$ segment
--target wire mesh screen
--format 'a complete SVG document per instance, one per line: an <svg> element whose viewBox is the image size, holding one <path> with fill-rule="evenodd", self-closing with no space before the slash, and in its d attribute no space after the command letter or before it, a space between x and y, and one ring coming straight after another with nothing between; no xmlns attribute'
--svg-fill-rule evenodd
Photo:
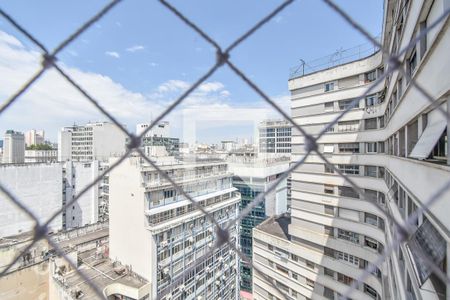
<svg viewBox="0 0 450 300"><path fill-rule="evenodd" d="M284 1L227 47L222 46L174 6L166 1L160 0L161 5L165 7L168 13L172 13L212 46L216 52L216 62L193 84L158 116L151 123L139 136L131 133L104 107L67 73L62 65L58 63L58 54L81 35L85 31L113 9L119 9L120 0L113 0L64 40L51 52L29 30L21 26L13 17L0 8L0 14L41 50L42 62L40 70L34 74L30 74L30 79L16 92L4 101L0 109L0 117L15 102L20 100L22 94L26 91L49 69L54 69L74 87L107 118L125 133L129 140L126 153L99 176L44 222L40 222L34 213L0 182L0 190L8 200L35 222L32 242L28 244L22 252L1 271L0 276L4 276L17 261L37 242L45 238L58 254L64 257L94 291L99 298L105 298L102 292L82 270L78 269L59 246L48 236L48 227L51 222L92 188L119 165L132 153L137 153L174 187L176 191L190 201L192 205L214 224L217 238L215 245L205 257L218 248L226 244L245 262L252 266L254 271L263 277L268 277L251 262L230 240L229 230L239 222L264 200L265 196L270 193L298 167L304 163L310 154L315 154L345 180L362 199L366 199L386 215L390 225L396 229L398 238L385 247L383 251L374 262L367 266L362 275L355 279L341 298L350 298L353 290L390 256L396 247L410 238L415 231L414 224L419 216L437 201L443 201L442 196L450 187L450 181L440 189L407 219L405 223L400 223L382 206L369 200L364 190L351 178L328 160L318 149L318 140L345 115L363 99L372 92L373 87L382 82L395 71L401 72L405 78L409 79L413 88L417 89L433 105L435 100L427 91L426 87L419 85L401 66L400 57L417 44L424 35L438 25L446 21L450 10L449 8L434 22L414 38L406 46L394 53L390 53L377 39L373 37L349 15L331 0L322 0L326 5L343 18L358 32L365 36L375 49L381 49L388 62L388 66L382 75L371 85L317 135L311 135L287 114L231 60L232 52L279 13L289 8L293 0ZM224 67L228 68L285 119L304 137L307 153L299 160L293 162L287 171L282 174L265 192L260 194L246 207L241 211L236 219L225 226L220 226L213 216L200 205L173 179L145 154L140 148L143 136L179 105L198 87L219 69ZM450 280L433 259L427 256L419 247L415 253L427 267L428 272L432 272L448 285ZM268 278L268 282L286 299L292 298ZM446 111L438 107L447 120L450 118ZM203 261L198 260L193 267L194 268Z"/></svg>

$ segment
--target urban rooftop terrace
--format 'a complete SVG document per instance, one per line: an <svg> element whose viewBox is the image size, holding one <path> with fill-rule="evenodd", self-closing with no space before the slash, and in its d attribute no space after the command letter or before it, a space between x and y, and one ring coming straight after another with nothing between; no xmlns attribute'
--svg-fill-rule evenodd
<svg viewBox="0 0 450 300"><path fill-rule="evenodd" d="M290 80L312 74L316 72L322 71L339 66L349 63L352 63L369 57L373 55L378 52L379 48L375 46L372 42L368 42L349 48L345 49L341 48L337 50L331 54L309 61L305 61L301 58L299 64L291 68L290 67L289 80ZM375 38L379 41L380 37Z"/></svg>

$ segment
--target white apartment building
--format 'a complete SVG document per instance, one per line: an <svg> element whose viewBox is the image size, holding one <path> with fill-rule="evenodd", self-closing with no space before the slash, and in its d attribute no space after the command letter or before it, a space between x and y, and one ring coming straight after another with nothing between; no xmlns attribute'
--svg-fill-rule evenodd
<svg viewBox="0 0 450 300"><path fill-rule="evenodd" d="M86 163L68 161L63 163L10 164L0 166L0 182L25 206L42 222L46 222L50 217L64 205L75 197L83 188L96 179L105 166L98 161L94 161ZM108 183L102 181L80 197L76 202L60 214L50 225L50 231L68 230L103 221L107 219L107 207ZM12 236L33 230L34 222L12 203L5 195L0 194L0 237Z"/></svg>
<svg viewBox="0 0 450 300"><path fill-rule="evenodd" d="M426 34L415 46L400 57L401 67L428 91L435 100L433 105L413 87L407 77L396 71L373 89L373 93L363 99L320 138L318 148L331 162L363 189L365 198L355 192L346 181L329 167L313 152L292 175L291 215L270 219L254 231L254 263L261 267L282 292L294 299L338 299L369 265L374 262L388 245L400 238L386 213L390 213L401 224L450 179L448 148L449 123L437 107L449 112L450 76L450 40L449 17L444 22ZM450 193L448 189L425 213L419 214L415 232L394 249L393 253L352 292L351 299L450 299L450 287L439 279L418 255L421 249L448 277L449 272L448 259L450 235L449 202ZM289 84L292 100L292 118L312 136L316 136L360 95L388 68L388 57L378 52L366 58L290 79ZM449 0L421 1L404 1L385 0L384 5L384 19L382 44L395 54L432 23L450 7ZM264 278L256 275L253 282L254 299L284 299ZM292 160L297 161L306 154L304 137L293 128ZM377 210L372 202L376 202L384 207L384 211Z"/></svg>
<svg viewBox="0 0 450 300"><path fill-rule="evenodd" d="M288 121L284 120L267 120L262 122L261 122L258 128L259 132L259 152L264 153L291 153L291 131L292 125Z"/></svg>
<svg viewBox="0 0 450 300"><path fill-rule="evenodd" d="M133 271L151 283L151 299L236 299L238 294L237 269L236 253L226 243L215 250L213 254L205 255L216 243L216 234L212 223L185 198L176 191L171 184L159 175L155 169L138 157L129 157L111 172L109 177L110 189L109 227L110 231L110 258L130 266ZM240 195L232 185L231 175L228 171L226 163L221 162L195 163L182 163L172 158L157 162L161 168L214 217L222 225L237 216ZM238 225L230 230L231 241L237 248ZM199 264L194 268L195 263Z"/></svg>
<svg viewBox="0 0 450 300"><path fill-rule="evenodd" d="M34 145L44 144L45 137L45 133L44 130L37 130L33 129L26 132L25 133L25 145L28 147Z"/></svg>
<svg viewBox="0 0 450 300"><path fill-rule="evenodd" d="M34 163L53 162L57 162L58 160L58 150L25 150L24 162L27 163Z"/></svg>
<svg viewBox="0 0 450 300"><path fill-rule="evenodd" d="M120 156L125 152L126 140L126 134L121 131L115 124L108 122L96 122L83 125L75 125L62 128L58 134L58 161L67 161L65 160L81 161L85 162L94 160L107 161L112 156Z"/></svg>
<svg viewBox="0 0 450 300"><path fill-rule="evenodd" d="M25 146L24 137L23 133L18 132L11 130L7 130L4 136L3 145L3 150L2 163L8 164L15 163L24 163Z"/></svg>

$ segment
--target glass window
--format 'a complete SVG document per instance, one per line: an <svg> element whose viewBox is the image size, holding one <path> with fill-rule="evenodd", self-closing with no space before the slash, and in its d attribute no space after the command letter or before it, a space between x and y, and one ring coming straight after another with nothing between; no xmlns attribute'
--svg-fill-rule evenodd
<svg viewBox="0 0 450 300"><path fill-rule="evenodd" d="M371 177L375 177L376 179L377 175L377 167L375 166L365 166L365 176Z"/></svg>
<svg viewBox="0 0 450 300"><path fill-rule="evenodd" d="M314 288L314 281L308 278L306 278L306 284L311 287Z"/></svg>
<svg viewBox="0 0 450 300"><path fill-rule="evenodd" d="M378 248L378 242L375 240L369 237L365 237L364 241L364 245L370 248L377 250Z"/></svg>
<svg viewBox="0 0 450 300"><path fill-rule="evenodd" d="M315 267L315 264L312 262L308 260L305 260L305 262L306 266L312 269L316 268Z"/></svg>
<svg viewBox="0 0 450 300"><path fill-rule="evenodd" d="M329 205L324 205L324 208L325 214L332 215L334 215L334 207Z"/></svg>
<svg viewBox="0 0 450 300"><path fill-rule="evenodd" d="M338 191L339 189L339 195L345 197L355 198L359 198L359 194L351 187L343 186L339 186Z"/></svg>
<svg viewBox="0 0 450 300"><path fill-rule="evenodd" d="M340 143L339 145L338 143L339 152L344 153L359 153L359 143Z"/></svg>
<svg viewBox="0 0 450 300"><path fill-rule="evenodd" d="M415 49L408 60L409 71L409 75L412 76L417 66L417 57Z"/></svg>
<svg viewBox="0 0 450 300"><path fill-rule="evenodd" d="M324 87L324 91L326 92L334 90L334 82L329 82L331 83L325 83Z"/></svg>
<svg viewBox="0 0 450 300"><path fill-rule="evenodd" d="M357 165L352 165L344 164L346 165L341 164L339 165L338 166L339 170L345 174L350 175L359 175L359 166Z"/></svg>
<svg viewBox="0 0 450 300"><path fill-rule="evenodd" d="M323 296L328 299L334 300L334 291L331 289L327 287L324 287Z"/></svg>
<svg viewBox="0 0 450 300"><path fill-rule="evenodd" d="M338 229L338 238L346 240L356 244L360 243L359 242L359 235L360 234L349 231L340 229Z"/></svg>
<svg viewBox="0 0 450 300"><path fill-rule="evenodd" d="M374 71L371 71L367 73L365 73L365 83L371 82L375 80L376 80L376 70L372 70Z"/></svg>
<svg viewBox="0 0 450 300"><path fill-rule="evenodd" d="M377 143L375 142L369 142L367 143L366 144L366 152L369 153L377 153Z"/></svg>
<svg viewBox="0 0 450 300"><path fill-rule="evenodd" d="M375 215L369 213L365 213L365 223L372 224L370 225L378 226L378 217Z"/></svg>
<svg viewBox="0 0 450 300"><path fill-rule="evenodd" d="M325 103L324 104L324 110L327 112L334 111L334 103L332 102L327 102Z"/></svg>
<svg viewBox="0 0 450 300"><path fill-rule="evenodd" d="M377 299L377 294L376 290L369 286L370 285L364 284L364 292L370 296L374 299Z"/></svg>
<svg viewBox="0 0 450 300"><path fill-rule="evenodd" d="M326 185L325 183L324 188L324 193L327 194L334 194L334 186L330 185Z"/></svg>
<svg viewBox="0 0 450 300"><path fill-rule="evenodd" d="M358 102L355 101L355 99L347 99L345 100L341 100L338 102L340 111L341 110L345 110L359 108L359 106Z"/></svg>
<svg viewBox="0 0 450 300"><path fill-rule="evenodd" d="M377 129L377 118L368 118L370 119L365 119L364 122L365 126L365 130L376 129Z"/></svg>
<svg viewBox="0 0 450 300"><path fill-rule="evenodd" d="M334 173L334 171L333 167L327 164L324 165L325 173Z"/></svg>
<svg viewBox="0 0 450 300"><path fill-rule="evenodd" d="M338 281L347 285L351 285L353 281L353 278L352 278L341 273L338 273Z"/></svg>
<svg viewBox="0 0 450 300"><path fill-rule="evenodd" d="M379 104L379 98L377 94L373 94L368 96L365 98L365 103L366 107L374 106L375 105Z"/></svg>
<svg viewBox="0 0 450 300"><path fill-rule="evenodd" d="M359 120L356 120L352 121L342 121L338 122L338 132L349 132L358 131L359 129Z"/></svg>
<svg viewBox="0 0 450 300"><path fill-rule="evenodd" d="M334 277L334 271L325 267L324 268L324 275L332 277Z"/></svg>

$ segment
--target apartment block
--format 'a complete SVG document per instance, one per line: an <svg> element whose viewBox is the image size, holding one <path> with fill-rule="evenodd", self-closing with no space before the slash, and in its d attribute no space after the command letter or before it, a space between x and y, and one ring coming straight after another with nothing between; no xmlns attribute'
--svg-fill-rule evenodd
<svg viewBox="0 0 450 300"><path fill-rule="evenodd" d="M242 210L248 205L255 200L258 195L265 192L288 168L289 164L289 157L281 157L277 159L254 159L251 161L245 159L240 162L237 161L229 162L229 169L233 174L233 186L238 189L241 195L241 201L238 209ZM286 212L287 208L287 183L285 179L274 191L265 196L263 202L252 209L251 213L244 217L240 223L240 243L241 251L250 258L252 257L252 229L271 216L278 215ZM240 285L241 291L252 292L252 267L240 260Z"/></svg>
<svg viewBox="0 0 450 300"><path fill-rule="evenodd" d="M24 158L24 162L27 163L44 163L44 162L48 163L53 162L57 162L58 160L58 150L25 150Z"/></svg>
<svg viewBox="0 0 450 300"><path fill-rule="evenodd" d="M389 215L401 224L431 198L450 178L448 134L450 124L442 111L449 112L450 78L448 74L450 63L448 52L450 45L449 21L447 17L440 25L428 32L412 47L400 56L401 66L407 76L397 70L377 84L377 79L391 68L388 57L380 51L357 60L302 74L289 80L293 119L313 137L325 132L318 141L318 150L336 167L362 189L362 194L355 191L349 183L315 153L310 153L305 162L293 172L291 180L291 214L269 219L254 230L254 249L253 262L265 270L270 279L254 276L254 299L284 299L273 285L293 299L338 299L369 265L374 269L350 294L351 299L449 299L450 289L425 262L423 255L427 256L447 277L449 272L447 261L450 222L446 215L450 208L447 200L450 196L448 189L414 223L414 232L403 241ZM385 0L382 44L394 55L413 40L450 7L449 1L399 1ZM305 137L294 128L292 134L292 161L297 161L307 155ZM388 246L400 240L400 245L377 267L372 265ZM421 84L434 99L432 104L414 87L409 77ZM373 90L366 97L355 102L369 87ZM337 123L330 125L344 110L349 110ZM376 209L374 202L384 209Z"/></svg>
<svg viewBox="0 0 450 300"><path fill-rule="evenodd" d="M24 163L25 145L24 137L23 133L18 132L11 130L7 130L4 136L3 145L3 150L2 163L6 164L17 163Z"/></svg>
<svg viewBox="0 0 450 300"><path fill-rule="evenodd" d="M94 160L107 161L112 156L119 156L125 153L126 139L126 134L121 131L115 124L107 122L98 122L94 123L89 123L85 125L75 125L62 128L58 134L58 161L64 161L69 160L86 162Z"/></svg>
<svg viewBox="0 0 450 300"><path fill-rule="evenodd" d="M45 137L45 133L44 130L37 130L33 129L26 132L25 133L25 145L28 147L35 145L44 144Z"/></svg>
<svg viewBox="0 0 450 300"><path fill-rule="evenodd" d="M146 133L142 140L142 146L144 153L148 156L153 156L156 154L152 152L159 147L156 146L164 146L165 149L168 155L174 156L178 156L180 152L180 143L179 138L171 137L170 130L170 123L166 121L162 121ZM136 125L136 135L139 135L147 129L150 125L150 123L142 123Z"/></svg>
<svg viewBox="0 0 450 300"><path fill-rule="evenodd" d="M110 173L109 185L110 258L130 266L134 272L152 284L150 299L236 299L238 294L237 259L235 253L227 243L210 252L216 244L216 232L212 223L186 198L181 194L151 166L146 163L139 157L129 157ZM227 164L223 162L191 163L178 161L173 158L155 158L155 161L163 171L180 185L192 198L215 218L222 227L237 216L240 194L232 185L232 177L227 168ZM230 239L236 248L238 245L238 226L234 225L230 231Z"/></svg>
<svg viewBox="0 0 450 300"><path fill-rule="evenodd" d="M258 128L259 132L259 152L264 153L291 153L291 132L292 124L285 120L267 120L260 123Z"/></svg>

